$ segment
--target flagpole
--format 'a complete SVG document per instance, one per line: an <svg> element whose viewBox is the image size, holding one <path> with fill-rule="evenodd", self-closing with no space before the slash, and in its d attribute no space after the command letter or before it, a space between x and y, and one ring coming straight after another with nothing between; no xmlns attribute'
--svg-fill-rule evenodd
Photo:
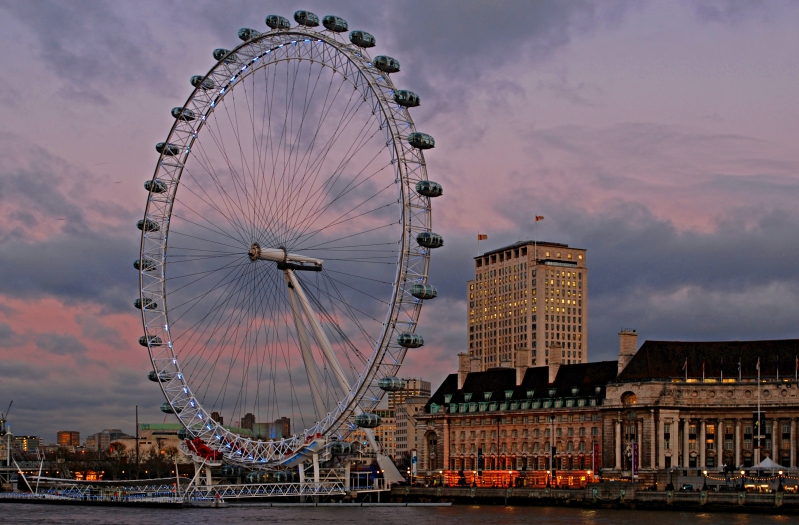
<svg viewBox="0 0 799 525"><path fill-rule="evenodd" d="M757 387L758 395L757 418L758 439L757 440L756 457L755 461L758 468L760 463L761 433L763 430L761 427L762 418L761 417L761 397L760 390L761 392L760 369L760 358L758 358L757 367L757 371L758 375L757 380L758 385Z"/></svg>

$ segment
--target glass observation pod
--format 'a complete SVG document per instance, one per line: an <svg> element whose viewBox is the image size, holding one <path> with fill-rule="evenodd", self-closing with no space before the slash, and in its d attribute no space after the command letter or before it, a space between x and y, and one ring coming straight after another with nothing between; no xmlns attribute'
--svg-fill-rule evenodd
<svg viewBox="0 0 799 525"><path fill-rule="evenodd" d="M425 150L434 148L435 144L435 140L431 135L424 133L418 132L414 132L409 135L407 140L410 145L418 149Z"/></svg>
<svg viewBox="0 0 799 525"><path fill-rule="evenodd" d="M352 451L351 443L342 442L338 441L331 444L330 451L333 456L343 456L350 455Z"/></svg>
<svg viewBox="0 0 799 525"><path fill-rule="evenodd" d="M405 382L401 379L391 376L387 376L382 378L378 382L378 387L383 390L387 392L393 392L403 390L405 387Z"/></svg>
<svg viewBox="0 0 799 525"><path fill-rule="evenodd" d="M331 15L326 15L328 16L324 16L322 23L325 28L331 31L340 33L348 31L348 25L347 21L340 17L335 16Z"/></svg>
<svg viewBox="0 0 799 525"><path fill-rule="evenodd" d="M288 19L284 17L277 15L268 15L265 20L266 25L272 29L288 29L291 27Z"/></svg>
<svg viewBox="0 0 799 525"><path fill-rule="evenodd" d="M416 191L421 195L428 197L437 197L443 195L443 189L442 185L436 182L427 180L423 180L416 183Z"/></svg>
<svg viewBox="0 0 799 525"><path fill-rule="evenodd" d="M159 376L161 382L165 382L171 380L173 376L167 372L162 372L158 374L154 371L150 371L147 375L148 379L153 382L159 382Z"/></svg>
<svg viewBox="0 0 799 525"><path fill-rule="evenodd" d="M157 179L155 181L151 180L144 181L144 188L148 191L154 193L165 193L167 190L167 184Z"/></svg>
<svg viewBox="0 0 799 525"><path fill-rule="evenodd" d="M161 338L157 336L152 335L150 336L141 336L139 339L139 344L144 347L153 346L162 346L163 342Z"/></svg>
<svg viewBox="0 0 799 525"><path fill-rule="evenodd" d="M363 428L375 428L381 425L382 421L380 417L376 414L372 413L361 413L356 416L355 421L356 426Z"/></svg>
<svg viewBox="0 0 799 525"><path fill-rule="evenodd" d="M258 31L250 28L241 28L238 32L238 36L241 40L245 42L258 37L262 34Z"/></svg>
<svg viewBox="0 0 799 525"><path fill-rule="evenodd" d="M134 261L133 265L136 270L147 271L147 272L156 270L156 264L152 261L146 259L142 265L142 261L138 259Z"/></svg>
<svg viewBox="0 0 799 525"><path fill-rule="evenodd" d="M228 64L237 62L237 58L235 54L231 54L230 50L222 48L216 48L212 54L214 59L218 61L223 61Z"/></svg>
<svg viewBox="0 0 799 525"><path fill-rule="evenodd" d="M214 88L215 84L213 80L205 77L201 75L195 75L190 78L190 82L192 86L196 88L200 88L204 90L209 90Z"/></svg>
<svg viewBox="0 0 799 525"><path fill-rule="evenodd" d="M174 156L180 154L180 148L178 145L171 143L160 142L156 144L155 148L158 153L167 156Z"/></svg>
<svg viewBox="0 0 799 525"><path fill-rule="evenodd" d="M177 434L178 439L183 440L190 439L193 437L188 431L185 427L179 430Z"/></svg>
<svg viewBox="0 0 799 525"><path fill-rule="evenodd" d="M424 346L424 340L422 336L418 334L410 333L402 333L397 338L397 343L401 346L407 348L418 348Z"/></svg>
<svg viewBox="0 0 799 525"><path fill-rule="evenodd" d="M419 299L434 299L437 295L437 290L434 286L427 284L418 283L413 285L410 290L411 295Z"/></svg>
<svg viewBox="0 0 799 525"><path fill-rule="evenodd" d="M144 298L144 309L154 309L158 307L157 303L152 300L148 298ZM134 299L134 306L138 309L142 310L142 303L141 299Z"/></svg>
<svg viewBox="0 0 799 525"><path fill-rule="evenodd" d="M158 224L148 219L146 220L139 220L137 223L137 229L148 232L157 232L160 228Z"/></svg>
<svg viewBox="0 0 799 525"><path fill-rule="evenodd" d="M226 478L236 478L240 476L244 476L247 471L242 467L235 465L224 465L220 470L220 476Z"/></svg>
<svg viewBox="0 0 799 525"><path fill-rule="evenodd" d="M160 409L162 412L167 413L173 413L177 414L181 412L184 410L180 407L174 407L174 408L168 403L166 402L161 404Z"/></svg>
<svg viewBox="0 0 799 525"><path fill-rule="evenodd" d="M442 236L433 232L421 232L416 236L417 243L421 246L432 249L437 248L443 246L444 242Z"/></svg>
<svg viewBox="0 0 799 525"><path fill-rule="evenodd" d="M374 36L367 32L359 30L355 30L350 33L349 38L352 43L357 46L363 48L370 48L376 46L376 41Z"/></svg>
<svg viewBox="0 0 799 525"><path fill-rule="evenodd" d="M372 65L379 70L385 73L395 73L400 71L400 65L399 61L391 57L387 56L380 55L375 57L372 62Z"/></svg>
<svg viewBox="0 0 799 525"><path fill-rule="evenodd" d="M411 91L407 90L397 90L394 94L393 98L396 103L402 106L407 107L416 107L420 105L420 99L419 95Z"/></svg>
<svg viewBox="0 0 799 525"><path fill-rule="evenodd" d="M300 25L308 27L315 27L319 26L319 19L317 15L311 12L303 10L297 10L293 16L295 21Z"/></svg>
<svg viewBox="0 0 799 525"><path fill-rule="evenodd" d="M174 107L171 111L172 118L179 119L185 121L192 121L196 119L196 115L193 111L189 109L185 109L181 107Z"/></svg>

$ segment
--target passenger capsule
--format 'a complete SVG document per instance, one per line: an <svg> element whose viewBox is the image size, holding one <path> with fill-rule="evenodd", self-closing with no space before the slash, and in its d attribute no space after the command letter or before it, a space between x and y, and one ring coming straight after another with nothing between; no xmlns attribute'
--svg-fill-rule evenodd
<svg viewBox="0 0 799 525"><path fill-rule="evenodd" d="M223 48L216 48L212 53L214 59L218 61L223 61L228 64L237 62L237 56L231 53L231 51Z"/></svg>
<svg viewBox="0 0 799 525"><path fill-rule="evenodd" d="M144 347L153 346L162 346L163 342L160 337L153 335L148 336L141 336L139 339L139 344Z"/></svg>
<svg viewBox="0 0 799 525"><path fill-rule="evenodd" d="M183 411L181 407L172 407L169 403L165 402L166 403L161 404L160 409L162 412L167 413L173 413L177 414Z"/></svg>
<svg viewBox="0 0 799 525"><path fill-rule="evenodd" d="M381 425L382 421L380 417L376 414L372 413L362 413L356 416L355 421L356 426L363 428L375 428Z"/></svg>
<svg viewBox="0 0 799 525"><path fill-rule="evenodd" d="M192 121L196 119L196 114L192 110L179 107L175 107L170 111L173 118L185 121Z"/></svg>
<svg viewBox="0 0 799 525"><path fill-rule="evenodd" d="M352 447L350 443L338 441L333 443L330 447L330 451L332 455L337 457L350 455L352 452Z"/></svg>
<svg viewBox="0 0 799 525"><path fill-rule="evenodd" d="M434 286L427 284L423 284L419 283L412 286L410 290L411 295L419 299L434 299L437 295L437 290Z"/></svg>
<svg viewBox="0 0 799 525"><path fill-rule="evenodd" d="M424 346L424 340L422 336L417 334L409 333L402 333L397 338L397 343L401 346L408 348L418 348Z"/></svg>
<svg viewBox="0 0 799 525"><path fill-rule="evenodd" d="M359 30L355 30L350 33L349 38L352 43L357 46L363 48L370 48L376 46L376 41L374 36L367 32Z"/></svg>
<svg viewBox="0 0 799 525"><path fill-rule="evenodd" d="M262 34L258 31L253 29L247 28L241 28L238 32L239 38L245 42L251 40L260 36Z"/></svg>
<svg viewBox="0 0 799 525"><path fill-rule="evenodd" d="M158 194L167 192L167 185L162 181L156 179L155 181L151 180L144 181L144 187L147 191Z"/></svg>
<svg viewBox="0 0 799 525"><path fill-rule="evenodd" d="M165 372L161 372L158 374L154 371L151 370L147 376L150 381L155 382L159 382L159 381L163 382L170 381L173 377L171 373Z"/></svg>
<svg viewBox="0 0 799 525"><path fill-rule="evenodd" d="M315 27L319 26L319 19L317 15L311 12L303 10L299 10L294 13L294 20L299 24L308 27Z"/></svg>
<svg viewBox="0 0 799 525"><path fill-rule="evenodd" d="M146 220L139 220L137 223L137 229L148 232L157 232L160 228L158 224L148 219Z"/></svg>
<svg viewBox="0 0 799 525"><path fill-rule="evenodd" d="M381 55L374 58L372 62L372 65L379 70L385 73L395 73L400 71L400 65L399 61L391 57Z"/></svg>
<svg viewBox="0 0 799 525"><path fill-rule="evenodd" d="M408 139L409 144L415 148L422 150L431 149L435 147L435 141L433 137L425 133L417 132L409 134Z"/></svg>
<svg viewBox="0 0 799 525"><path fill-rule="evenodd" d="M405 389L406 385L404 381L396 377L391 376L387 376L382 378L378 380L378 387L383 390L387 392L393 392L403 390Z"/></svg>
<svg viewBox="0 0 799 525"><path fill-rule="evenodd" d="M348 31L348 25L347 21L342 18L336 16L330 15L326 15L323 19L322 23L325 28L331 31L337 32L339 33Z"/></svg>
<svg viewBox="0 0 799 525"><path fill-rule="evenodd" d="M149 310L157 308L157 303L152 300L148 298L144 298L144 308ZM134 299L134 306L138 309L142 310L142 303L141 299Z"/></svg>
<svg viewBox="0 0 799 525"><path fill-rule="evenodd" d="M192 86L196 88L200 88L204 90L209 90L214 88L215 84L213 80L205 77L201 75L195 75L190 78L190 82Z"/></svg>
<svg viewBox="0 0 799 525"><path fill-rule="evenodd" d="M444 244L443 238L441 235L431 232L421 232L416 236L417 243L421 246L432 249L440 247Z"/></svg>
<svg viewBox="0 0 799 525"><path fill-rule="evenodd" d="M156 263L150 260L145 260L143 264L141 260L137 259L133 264L134 268L138 270L147 272L152 271L156 269Z"/></svg>
<svg viewBox="0 0 799 525"><path fill-rule="evenodd" d="M265 20L266 25L272 29L288 29L291 27L288 19L284 17L277 15L268 15Z"/></svg>
<svg viewBox="0 0 799 525"><path fill-rule="evenodd" d="M180 154L180 148L178 145L171 143L160 142L156 144L155 148L158 153L167 156L174 156Z"/></svg>
<svg viewBox="0 0 799 525"><path fill-rule="evenodd" d="M188 439L192 439L194 437L193 434L184 427L178 431L177 436L181 441Z"/></svg>
<svg viewBox="0 0 799 525"><path fill-rule="evenodd" d="M416 107L420 105L420 97L415 93L411 91L405 90L397 90L394 94L393 98L396 103L402 106L407 107Z"/></svg>
<svg viewBox="0 0 799 525"><path fill-rule="evenodd" d="M432 181L426 180L422 180L416 183L416 191L421 195L428 197L437 197L443 195L443 187L438 183Z"/></svg>

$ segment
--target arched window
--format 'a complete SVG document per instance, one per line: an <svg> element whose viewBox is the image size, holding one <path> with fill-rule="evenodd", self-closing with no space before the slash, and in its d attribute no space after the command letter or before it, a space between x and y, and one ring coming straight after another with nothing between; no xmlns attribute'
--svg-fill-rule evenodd
<svg viewBox="0 0 799 525"><path fill-rule="evenodd" d="M623 405L626 406L630 406L635 405L637 401L636 396L633 392L627 392L622 395L621 400Z"/></svg>

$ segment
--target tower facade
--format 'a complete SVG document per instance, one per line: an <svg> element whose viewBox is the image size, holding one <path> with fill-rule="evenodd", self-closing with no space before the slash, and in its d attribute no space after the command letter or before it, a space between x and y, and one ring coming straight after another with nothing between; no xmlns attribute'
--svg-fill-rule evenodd
<svg viewBox="0 0 799 525"><path fill-rule="evenodd" d="M588 361L587 331L588 281L585 249L573 248L565 244L546 242L523 241L518 243L491 251L474 258L475 278L467 283L469 356L478 358L481 371L496 367L544 366L550 363L551 352L558 352L557 361L563 364L584 363ZM519 353L520 348L529 351Z"/></svg>

